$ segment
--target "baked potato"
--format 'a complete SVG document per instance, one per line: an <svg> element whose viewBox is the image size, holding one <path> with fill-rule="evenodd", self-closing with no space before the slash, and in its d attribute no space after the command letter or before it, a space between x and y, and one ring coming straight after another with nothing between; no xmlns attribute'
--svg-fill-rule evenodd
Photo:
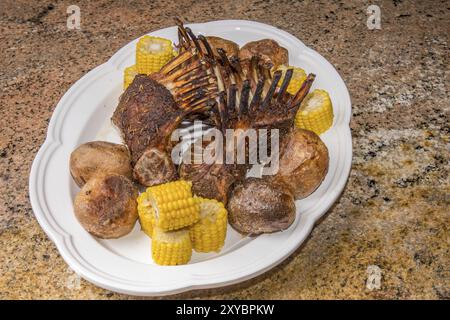
<svg viewBox="0 0 450 320"><path fill-rule="evenodd" d="M296 200L304 198L311 194L320 185L328 170L329 160L328 150L317 134L307 130L296 128L292 128L283 139L280 148L279 171L273 178L275 181L283 183L289 186Z"/></svg>
<svg viewBox="0 0 450 320"><path fill-rule="evenodd" d="M263 233L272 233L286 229L295 221L295 208L294 197L286 186L264 178L248 178L241 184L237 185L231 194L228 206L228 220L230 224L234 229L243 234L256 235Z"/></svg>
<svg viewBox="0 0 450 320"><path fill-rule="evenodd" d="M97 237L106 239L122 237L130 232L133 228L138 218L137 205L136 200L138 193L132 181L122 175L116 174L107 174L94 176L85 184L75 198L74 205L75 216L81 224L88 232Z"/></svg>
<svg viewBox="0 0 450 320"><path fill-rule="evenodd" d="M216 56L220 58L220 54L217 54L217 49L222 49L225 51L226 55L229 59L232 59L232 57L238 57L239 53L239 46L234 42L233 41L214 36L208 36L205 38L209 41L208 42L213 50L213 52Z"/></svg>
<svg viewBox="0 0 450 320"><path fill-rule="evenodd" d="M74 180L79 187L81 187L89 180L93 177L99 174L112 173L119 174L129 178L132 176L132 170L130 162L130 155L126 146L103 141L95 141L91 142L85 143L75 149L70 156L70 172Z"/></svg>
<svg viewBox="0 0 450 320"><path fill-rule="evenodd" d="M271 39L261 39L263 40L253 41L246 44L240 49L239 54L239 59L242 61L250 61L253 56L259 57L261 62L264 67L269 68L276 68L281 65L288 65L289 61L288 51L286 48L282 47L275 41Z"/></svg>

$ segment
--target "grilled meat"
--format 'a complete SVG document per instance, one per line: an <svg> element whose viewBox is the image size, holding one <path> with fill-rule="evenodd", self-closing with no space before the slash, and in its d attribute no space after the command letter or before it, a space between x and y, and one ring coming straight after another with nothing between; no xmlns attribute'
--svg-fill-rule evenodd
<svg viewBox="0 0 450 320"><path fill-rule="evenodd" d="M218 90L216 80L210 70L210 63L214 59L200 48L195 46L191 38L187 38L185 50L166 64L160 72L149 75L138 75L122 96L112 118L113 123L118 127L130 151L132 163L134 167L134 178L144 185L149 186L169 181L176 177L176 170L170 158L171 145L169 140L172 133L186 116L208 110L216 97Z"/></svg>
<svg viewBox="0 0 450 320"><path fill-rule="evenodd" d="M273 79L268 79L260 71L260 65L257 57L253 57L250 66L249 72L245 73L238 63L230 61L224 53L218 50L221 57L221 63L212 64L211 67L218 80L218 87L223 89L216 98L216 127L221 130L224 136L227 129L235 129L233 138L235 147L242 146L242 143L246 144L246 158L257 150L249 150L245 137L249 129L269 129L276 128L286 132L292 126L295 113L300 103L309 90L315 76L311 74L294 97L285 91L292 76L292 71L288 71L280 87L278 87L281 77L281 72L275 72ZM199 196L215 198L226 203L228 199L228 193L234 184L245 178L245 174L249 166L247 161L243 164L225 164L226 153L231 152L235 153L236 149L225 149L220 163L202 164L182 163L179 169L180 177L193 181L194 192ZM208 147L213 150L218 142L213 141ZM203 38L199 36L200 41L205 42L206 50L211 50ZM231 142L227 140L223 146Z"/></svg>

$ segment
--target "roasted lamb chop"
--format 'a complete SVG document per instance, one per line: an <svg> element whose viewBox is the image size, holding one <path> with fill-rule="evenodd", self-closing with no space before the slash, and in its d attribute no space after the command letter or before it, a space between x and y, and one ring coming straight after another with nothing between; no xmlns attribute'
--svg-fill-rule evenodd
<svg viewBox="0 0 450 320"><path fill-rule="evenodd" d="M205 164L182 163L179 170L181 178L193 181L193 191L200 196L213 197L228 204L230 224L241 233L256 234L283 230L291 225L295 217L294 199L303 197L309 194L319 185L326 173L328 165L328 153L326 147L314 133L294 128L293 120L300 104L309 91L315 76L311 73L294 96L286 91L292 76L292 70L286 71L283 80L281 71L276 71L271 79L264 76L268 73L261 68L268 68L261 63L257 54L252 57L246 71L239 62L229 60L223 50L218 50L221 59L210 65L217 77L219 88L224 88L216 98L216 125L223 133L228 129L241 129L241 131L234 130L235 134L233 138L239 141L239 135L244 135L247 129L280 129L280 166L278 174L257 179L245 177L245 173L249 167L248 164L225 164L221 163ZM256 151L247 146L247 159ZM211 149L212 142L207 147ZM225 149L225 155L229 150ZM292 177L293 181L288 180Z"/></svg>
<svg viewBox="0 0 450 320"><path fill-rule="evenodd" d="M230 61L222 50L218 50L222 60L216 62L211 65L212 71L217 76L218 87L223 89L216 98L216 125L224 134L229 129L235 129L233 138L236 147L242 142L246 143L245 136L248 129L279 129L286 132L293 126L293 119L299 105L308 92L315 76L311 74L294 97L285 91L292 76L291 70L286 73L280 87L277 87L282 75L280 71L275 72L273 79L264 78L264 73L260 71L260 65L256 56L252 58L250 72L244 73L239 63ZM248 168L248 164L230 164L222 163L204 164L206 163L196 164L190 163L182 163L179 169L180 177L193 181L193 190L198 196L211 197L226 203L233 184L243 179ZM208 51L212 51L204 37L198 36ZM257 151L246 148L248 158L251 153ZM226 148L222 154L226 157L230 150ZM215 149L215 146L208 145L208 149ZM234 148L231 152L235 152Z"/></svg>
<svg viewBox="0 0 450 320"><path fill-rule="evenodd" d="M225 51L229 59L233 58L237 58L239 54L239 46L234 42L230 40L215 36L205 36L213 53L216 58L220 58L216 50L221 49ZM180 52L188 49L191 45L192 38L189 34L189 28L185 28L182 21L177 18L175 20L178 27L178 47ZM206 49L201 42L200 45L204 50Z"/></svg>
<svg viewBox="0 0 450 320"><path fill-rule="evenodd" d="M149 75L138 75L123 94L112 118L113 123L120 129L124 140L130 151L134 178L142 184L146 186L167 182L176 178L177 173L170 157L171 144L169 140L172 133L186 116L196 113L205 112L214 102L218 92L216 77L211 72L210 63L213 59L198 46L195 46L192 39L188 34L193 36L191 30L182 28L186 34L185 49L177 56L170 61L157 73Z"/></svg>

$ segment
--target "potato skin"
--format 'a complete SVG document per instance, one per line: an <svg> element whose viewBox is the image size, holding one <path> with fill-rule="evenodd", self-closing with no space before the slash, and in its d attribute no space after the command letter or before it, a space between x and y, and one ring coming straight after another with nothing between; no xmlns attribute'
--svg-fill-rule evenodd
<svg viewBox="0 0 450 320"><path fill-rule="evenodd" d="M274 180L284 183L290 187L294 195L296 200L298 200L306 197L316 190L323 180L328 170L329 160L328 148L314 132L297 128L292 128L283 139L280 151L279 172L274 176Z"/></svg>
<svg viewBox="0 0 450 320"><path fill-rule="evenodd" d="M130 155L126 146L102 141L93 141L81 145L72 152L70 158L70 172L74 180L79 187L81 187L90 179L98 174L113 173L120 174L129 178L131 178L132 172L130 161Z"/></svg>
<svg viewBox="0 0 450 320"><path fill-rule="evenodd" d="M236 186L231 195L228 205L228 216L230 225L239 232L244 234L255 235L263 233L272 233L286 229L294 222L296 213L294 198L286 186L274 182L268 179L248 178L243 183Z"/></svg>
<svg viewBox="0 0 450 320"><path fill-rule="evenodd" d="M282 47L275 41L271 39L263 39L261 40L249 42L240 49L239 56L240 61L249 61L253 56L257 56L261 59L264 66L268 68L276 68L281 64L288 65L289 59L288 51L286 48Z"/></svg>
<svg viewBox="0 0 450 320"><path fill-rule="evenodd" d="M218 37L214 36L207 36L206 38L208 41L213 50L213 52L216 56L216 50L220 48L221 49L225 51L228 58L234 57L238 57L239 53L239 46L234 42L233 41ZM218 54L217 57L221 57Z"/></svg>
<svg viewBox="0 0 450 320"><path fill-rule="evenodd" d="M103 239L118 238L127 234L132 230L138 218L136 197L138 193L133 183L127 178L121 175L115 174L109 174L101 176L96 176L90 179L82 188L75 198L74 205L75 216L84 228L93 235Z"/></svg>

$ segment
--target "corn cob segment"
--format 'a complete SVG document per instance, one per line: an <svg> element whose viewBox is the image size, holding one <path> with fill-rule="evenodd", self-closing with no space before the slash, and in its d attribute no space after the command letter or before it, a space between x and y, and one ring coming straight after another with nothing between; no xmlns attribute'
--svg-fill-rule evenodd
<svg viewBox="0 0 450 320"><path fill-rule="evenodd" d="M135 77L138 73L135 65L132 66L128 67L124 70L124 89L128 89L126 88L131 84Z"/></svg>
<svg viewBox="0 0 450 320"><path fill-rule="evenodd" d="M155 37L146 35L140 38L137 44L136 51L136 66L138 73L149 74L160 71L160 70L169 60L173 58L173 52L174 54L172 43L170 40L158 37Z"/></svg>
<svg viewBox="0 0 450 320"><path fill-rule="evenodd" d="M307 95L301 104L295 118L295 125L300 128L306 129L314 132L319 135L329 129L332 125L334 116L331 100L328 94L325 90L317 89Z"/></svg>
<svg viewBox="0 0 450 320"><path fill-rule="evenodd" d="M154 210L153 213L152 226L157 227L165 231L177 230L190 225L198 221L200 212L198 203L192 196L191 183L183 180L179 180L147 188L146 194L149 202Z"/></svg>
<svg viewBox="0 0 450 320"><path fill-rule="evenodd" d="M183 229L169 232L165 232L157 227L153 229L152 244L152 257L155 262L160 265L177 265L186 264L190 261L192 253L192 246L188 229Z"/></svg>
<svg viewBox="0 0 450 320"><path fill-rule="evenodd" d="M200 206L200 221L190 227L190 235L193 247L194 250L198 252L219 252L224 245L227 228L227 211L222 203L214 199L196 198Z"/></svg>
<svg viewBox="0 0 450 320"><path fill-rule="evenodd" d="M137 201L138 205L137 206L139 218L140 226L141 224L141 229L150 237L152 236L153 226L153 222L155 215L154 210L151 205L150 201L148 199L147 194L148 193L144 192L138 196Z"/></svg>
<svg viewBox="0 0 450 320"><path fill-rule="evenodd" d="M279 85L281 85L284 79L287 70L289 69L293 69L293 74L286 91L292 95L295 95L300 88L304 81L306 80L307 76L304 70L301 68L289 66L281 65L276 69L282 71L282 76L279 82Z"/></svg>

